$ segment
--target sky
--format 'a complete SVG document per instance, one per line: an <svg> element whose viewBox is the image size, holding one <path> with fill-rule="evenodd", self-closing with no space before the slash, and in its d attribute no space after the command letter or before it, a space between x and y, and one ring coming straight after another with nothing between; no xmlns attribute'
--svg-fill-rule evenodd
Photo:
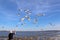
<svg viewBox="0 0 60 40"><path fill-rule="evenodd" d="M11 30L24 31L34 31L47 30L60 30L60 0L0 0L0 30ZM31 15L29 15L31 18L31 20L29 21L26 19L22 22L25 23L24 25L20 25L23 23L19 20L26 15L28 15L23 11L27 9L28 9L31 11ZM45 14L45 16L36 17L36 13L37 14L40 13ZM35 24L33 24L33 21L35 17L38 19L37 23ZM20 16L18 16L18 13L20 13ZM21 9L21 11L18 10Z"/></svg>

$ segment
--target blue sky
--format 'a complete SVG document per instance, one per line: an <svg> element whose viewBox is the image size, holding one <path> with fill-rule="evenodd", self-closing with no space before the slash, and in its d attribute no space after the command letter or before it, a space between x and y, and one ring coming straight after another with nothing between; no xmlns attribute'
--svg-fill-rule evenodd
<svg viewBox="0 0 60 40"><path fill-rule="evenodd" d="M59 30L60 28L60 0L0 0L0 30L14 30L27 31L39 31L43 29L44 30ZM31 19L31 21L25 20L23 21L27 23L26 24L22 26L21 25L22 22L20 22L20 18L21 18L25 15L26 15L24 12L24 11L19 12L18 9L22 9L23 10L27 9L31 10L32 14L30 15ZM37 13L41 13L45 14L45 16L39 17L37 17L38 21L38 23L37 24L33 24L33 18L34 18L36 14L39 14ZM21 13L21 16L18 17L17 14L20 13ZM15 26L18 25L18 27ZM52 25L51 26L51 24L52 24Z"/></svg>

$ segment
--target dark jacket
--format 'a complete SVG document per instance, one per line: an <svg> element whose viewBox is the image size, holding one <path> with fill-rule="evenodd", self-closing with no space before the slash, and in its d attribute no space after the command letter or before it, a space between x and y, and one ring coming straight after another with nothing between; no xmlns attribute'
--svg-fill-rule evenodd
<svg viewBox="0 0 60 40"><path fill-rule="evenodd" d="M13 35L16 33L9 33L8 37L9 39L13 39Z"/></svg>

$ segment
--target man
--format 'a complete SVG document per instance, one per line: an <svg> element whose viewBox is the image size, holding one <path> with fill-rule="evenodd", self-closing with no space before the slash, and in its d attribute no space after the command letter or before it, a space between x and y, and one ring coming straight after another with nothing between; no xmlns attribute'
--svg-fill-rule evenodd
<svg viewBox="0 0 60 40"><path fill-rule="evenodd" d="M13 35L15 35L15 33L11 31L10 32L8 36L8 40L13 40Z"/></svg>

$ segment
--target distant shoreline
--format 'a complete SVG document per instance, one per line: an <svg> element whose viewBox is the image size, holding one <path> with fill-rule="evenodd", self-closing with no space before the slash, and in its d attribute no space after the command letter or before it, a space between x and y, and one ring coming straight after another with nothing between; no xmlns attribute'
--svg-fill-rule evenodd
<svg viewBox="0 0 60 40"><path fill-rule="evenodd" d="M60 31L60 30L39 30L42 31ZM10 31L10 30L0 30L1 31ZM13 31L15 31L17 31L16 30L12 30ZM22 31L21 30L17 30L18 31ZM24 31L22 29L23 33ZM37 31L39 31L38 29ZM35 31L36 31L36 30L35 29Z"/></svg>

